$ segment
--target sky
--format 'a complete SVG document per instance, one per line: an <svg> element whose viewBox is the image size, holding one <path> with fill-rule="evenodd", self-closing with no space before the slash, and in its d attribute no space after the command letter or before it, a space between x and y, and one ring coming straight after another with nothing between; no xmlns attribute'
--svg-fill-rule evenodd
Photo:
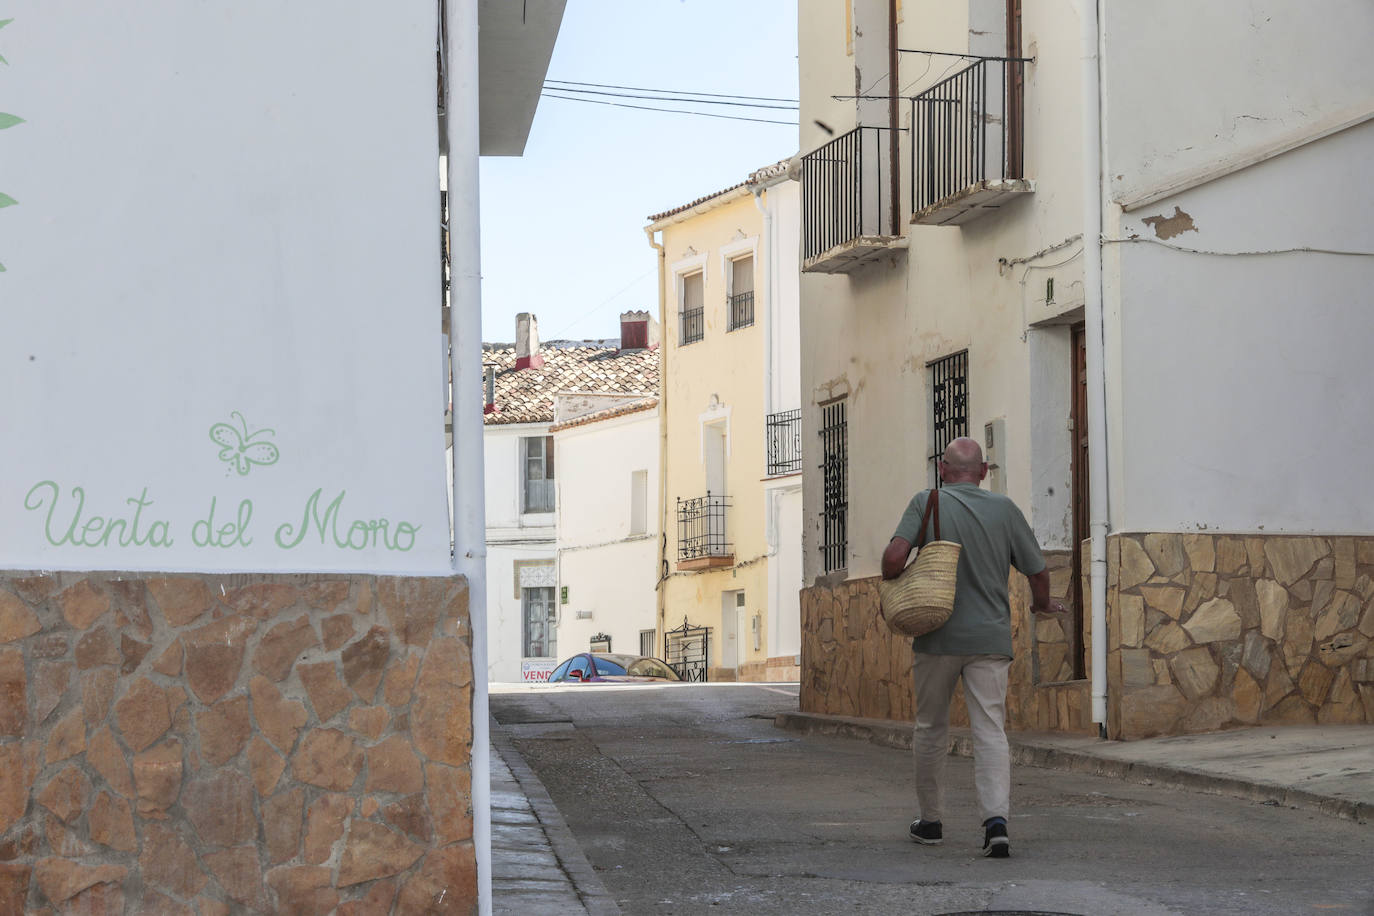
<svg viewBox="0 0 1374 916"><path fill-rule="evenodd" d="M512 342L517 312L535 312L542 340L616 338L620 312L644 308L657 315L657 259L643 232L649 216L744 181L750 172L797 153L796 112L587 96L621 104L687 108L721 114L791 121L784 125L655 112L542 97L523 157L488 157L481 161L481 210L484 341ZM548 80L791 99L798 98L796 0L569 0L548 72Z"/></svg>

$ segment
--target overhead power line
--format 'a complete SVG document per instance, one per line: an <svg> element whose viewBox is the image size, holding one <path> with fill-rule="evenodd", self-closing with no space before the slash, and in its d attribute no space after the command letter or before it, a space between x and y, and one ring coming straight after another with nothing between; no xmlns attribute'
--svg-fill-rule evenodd
<svg viewBox="0 0 1374 916"><path fill-rule="evenodd" d="M546 89L541 95L542 97L650 111L682 114L721 119L787 125L795 127L798 122L772 119L756 118L707 112L693 111L674 108L664 108L615 102L602 99L594 99L576 96L554 94Z"/></svg>
<svg viewBox="0 0 1374 916"><path fill-rule="evenodd" d="M686 91L627 86L586 82L546 79L545 84L559 84L568 86L587 87L592 87L600 89L616 89L634 92L667 93L665 94L696 96L770 102L782 102L794 104L800 104L798 99L772 97L761 97L748 95Z"/></svg>
<svg viewBox="0 0 1374 916"><path fill-rule="evenodd" d="M783 105L701 98L677 95L654 95L625 92L612 92L596 90L567 88L562 86L545 85L543 89L580 95L590 95L642 99L667 102L681 102L705 105L720 105L764 109L798 110L798 105Z"/></svg>

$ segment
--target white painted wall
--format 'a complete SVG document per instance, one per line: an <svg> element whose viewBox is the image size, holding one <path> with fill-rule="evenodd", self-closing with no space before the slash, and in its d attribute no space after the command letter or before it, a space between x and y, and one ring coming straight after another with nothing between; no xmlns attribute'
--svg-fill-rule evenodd
<svg viewBox="0 0 1374 916"><path fill-rule="evenodd" d="M0 209L0 298L7 314L0 344L0 427L11 446L0 452L0 566L43 569L318 570L444 573L450 569L442 424L445 379L438 331L437 132L434 104L436 9L430 0L402 0L377 17L375 8L345 0L322 17L314 7L249 0L232 6L146 0L133 16L127 6L14 0L3 10L4 110L25 120L0 133L1 191L18 204Z"/></svg>
<svg viewBox="0 0 1374 916"><path fill-rule="evenodd" d="M587 649L592 634L610 634L614 652L639 653L639 631L656 628L659 540L658 507L660 437L658 408L556 431L555 452L558 457L558 522L557 543L560 584L569 588L569 603L560 606L559 639L561 657ZM646 530L638 535L631 528L632 474L645 470ZM590 613L590 617L578 618L578 611Z"/></svg>

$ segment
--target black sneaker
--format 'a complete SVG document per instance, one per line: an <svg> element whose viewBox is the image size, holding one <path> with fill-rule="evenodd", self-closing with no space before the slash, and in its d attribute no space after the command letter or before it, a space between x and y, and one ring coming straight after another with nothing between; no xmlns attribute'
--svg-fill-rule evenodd
<svg viewBox="0 0 1374 916"><path fill-rule="evenodd" d="M983 847L983 853L984 857L1001 858L1009 858L1009 838L1006 824L999 819L994 819L985 825L985 837Z"/></svg>
<svg viewBox="0 0 1374 916"><path fill-rule="evenodd" d="M909 833L910 837L914 842L925 845L939 845L943 843L941 822L934 822L919 820L910 825Z"/></svg>

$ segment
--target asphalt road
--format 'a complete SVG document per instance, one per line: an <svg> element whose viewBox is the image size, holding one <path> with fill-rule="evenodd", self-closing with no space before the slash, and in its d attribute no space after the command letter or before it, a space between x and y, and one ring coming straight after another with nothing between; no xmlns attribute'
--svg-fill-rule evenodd
<svg viewBox="0 0 1374 916"><path fill-rule="evenodd" d="M774 713L796 709L796 685L720 685L655 687L492 687L491 712L545 786L593 868L625 914L940 914L1000 911L1132 916L1327 913L1374 915L1374 827L1309 812L1030 767L1013 769L1012 858L984 860L969 759L949 759L944 847L918 847L905 836L914 810L910 754L849 739L799 735L772 727Z"/></svg>

